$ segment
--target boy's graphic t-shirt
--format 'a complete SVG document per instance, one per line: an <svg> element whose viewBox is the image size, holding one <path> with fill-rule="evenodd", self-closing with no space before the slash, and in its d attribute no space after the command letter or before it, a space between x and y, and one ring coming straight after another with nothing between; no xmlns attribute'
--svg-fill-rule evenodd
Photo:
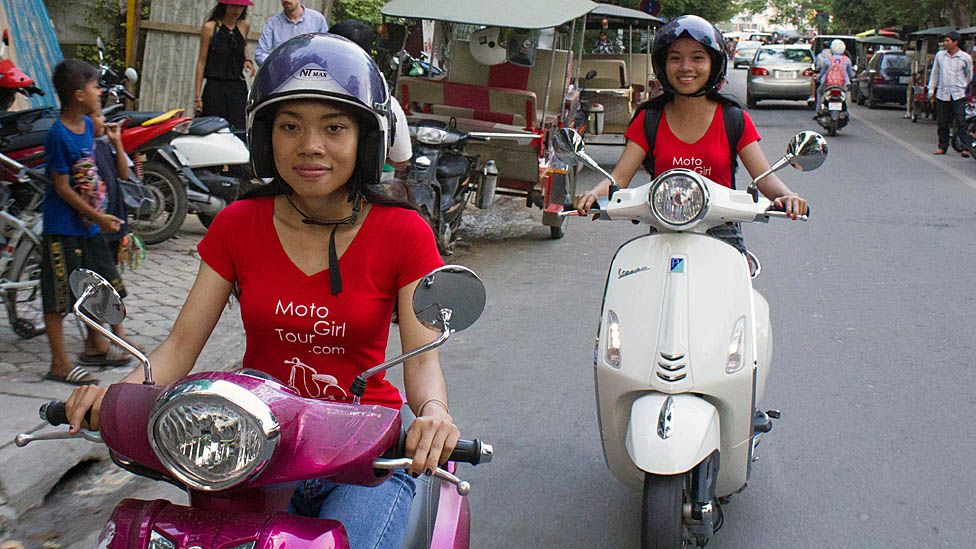
<svg viewBox="0 0 976 549"><path fill-rule="evenodd" d="M264 197L233 202L217 215L197 248L203 261L221 276L239 287L240 311L247 338L243 366L271 374L306 397L343 401L356 375L385 360L392 312L398 291L443 264L428 224L413 210L373 204L353 241L339 259L343 290L337 296L331 295L328 268L308 276L291 261L281 244L273 222L274 198ZM369 378L363 402L399 409L403 405L400 393L381 373Z"/></svg>
<svg viewBox="0 0 976 549"><path fill-rule="evenodd" d="M84 116L85 132L81 134L76 134L66 127L59 118L49 130L45 140L45 153L48 176L53 178L54 173L69 176L71 187L97 210L104 212L107 200L104 184L98 174L93 154L94 128L91 118ZM42 208L43 218L43 233L49 235L80 236L91 236L99 232L99 227L92 220L86 219L59 196L52 185L46 191Z"/></svg>
<svg viewBox="0 0 976 549"><path fill-rule="evenodd" d="M724 186L732 187L731 157L722 108L719 104L715 110L712 121L705 133L698 141L689 144L679 139L672 131L667 119L666 113L662 112L655 138L654 164L656 174L675 168L685 168L696 172ZM648 151L648 142L644 132L645 110L640 112L625 132L625 137L639 145L644 151ZM746 146L761 139L749 114L743 111L744 119L743 133L736 148L736 154Z"/></svg>

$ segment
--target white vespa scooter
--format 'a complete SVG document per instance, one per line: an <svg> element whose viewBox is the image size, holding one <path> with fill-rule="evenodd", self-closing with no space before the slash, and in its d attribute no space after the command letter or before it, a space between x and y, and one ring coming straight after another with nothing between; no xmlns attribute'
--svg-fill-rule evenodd
<svg viewBox="0 0 976 549"><path fill-rule="evenodd" d="M731 222L764 222L787 214L771 210L771 202L759 195L754 183L789 164L804 172L819 167L827 156L826 139L814 132L799 132L788 145L786 155L753 181L748 190L738 191L719 185L691 170L675 169L664 172L647 185L618 190L615 184L598 218L646 223L658 231L632 239L620 247L612 260L604 296L594 358L599 423L606 462L613 475L624 484L643 491L642 548L704 545L722 525L721 503L745 487L761 434L769 431L779 411L759 411L772 353L768 303L752 286L751 278L761 271L757 259L706 233L707 229ZM615 180L586 154L579 134L564 127L555 136L557 154L566 162L584 163Z"/></svg>

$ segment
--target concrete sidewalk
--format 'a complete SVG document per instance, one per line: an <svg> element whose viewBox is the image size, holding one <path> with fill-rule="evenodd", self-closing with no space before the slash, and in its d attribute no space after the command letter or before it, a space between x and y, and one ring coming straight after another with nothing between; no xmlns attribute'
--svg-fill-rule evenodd
<svg viewBox="0 0 976 549"><path fill-rule="evenodd" d="M108 457L104 446L80 440L36 442L19 449L12 443L16 434L52 429L37 416L40 405L53 399L66 399L72 390L71 386L41 379L48 370L50 356L47 339L44 335L28 340L21 340L11 331L5 317L0 322L0 467L0 534L28 509L41 505L45 497L69 469L87 460L100 460ZM205 230L195 218L190 218L176 238L148 249L146 259L138 270L124 272L123 276L129 295L126 301L128 317L124 324L128 338L145 351L153 350L167 335L192 284L199 264L195 248ZM239 311L231 304L225 311L198 362L198 369L225 369L239 363L243 355L244 340ZM73 356L82 350L82 341L73 316L69 316L64 325L69 355ZM121 379L132 367L92 370L103 387Z"/></svg>

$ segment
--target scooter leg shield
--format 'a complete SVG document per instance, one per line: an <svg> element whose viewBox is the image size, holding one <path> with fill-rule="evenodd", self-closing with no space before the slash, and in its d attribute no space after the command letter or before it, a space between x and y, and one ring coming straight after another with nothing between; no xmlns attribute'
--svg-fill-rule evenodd
<svg viewBox="0 0 976 549"><path fill-rule="evenodd" d="M626 447L632 461L639 469L652 474L666 475L679 474L690 470L720 447L720 417L714 406L698 396L687 394L670 395L659 393L652 393L636 399L633 403L626 438Z"/></svg>

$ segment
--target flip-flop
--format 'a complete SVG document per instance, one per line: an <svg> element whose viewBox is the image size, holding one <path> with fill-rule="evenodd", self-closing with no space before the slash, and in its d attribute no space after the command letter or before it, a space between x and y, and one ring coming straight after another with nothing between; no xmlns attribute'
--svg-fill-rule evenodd
<svg viewBox="0 0 976 549"><path fill-rule="evenodd" d="M98 355L93 355L85 353L80 353L77 358L79 364L97 367L119 367L128 365L131 361L131 357L125 354L115 347L112 347L106 354Z"/></svg>
<svg viewBox="0 0 976 549"><path fill-rule="evenodd" d="M63 378L52 374L49 372L42 377L46 380L59 382L77 386L94 385L98 384L99 380L93 376L88 370L81 366L76 366L66 374Z"/></svg>

